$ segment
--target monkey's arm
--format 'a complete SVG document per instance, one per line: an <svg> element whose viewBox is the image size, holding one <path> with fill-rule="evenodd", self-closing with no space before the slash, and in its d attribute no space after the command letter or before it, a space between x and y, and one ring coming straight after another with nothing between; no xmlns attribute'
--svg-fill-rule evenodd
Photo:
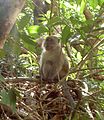
<svg viewBox="0 0 104 120"><path fill-rule="evenodd" d="M41 79L43 79L44 75L43 77L43 68L45 59L44 61L44 55L43 54L45 53L42 53L40 57L40 62L39 60L40 67L39 71Z"/></svg>
<svg viewBox="0 0 104 120"><path fill-rule="evenodd" d="M66 76L69 70L69 64L67 59L65 57L64 59L64 63L61 70L60 69L59 75L60 79L61 79Z"/></svg>

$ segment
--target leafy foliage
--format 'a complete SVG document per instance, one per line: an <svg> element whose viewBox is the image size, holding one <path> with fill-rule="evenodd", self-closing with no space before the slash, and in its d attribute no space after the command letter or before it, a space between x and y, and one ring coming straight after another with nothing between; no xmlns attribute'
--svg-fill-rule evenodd
<svg viewBox="0 0 104 120"><path fill-rule="evenodd" d="M103 90L104 90L104 36L104 0L63 0L57 1L45 0L44 4L49 5L45 7L50 6L46 13L43 11L41 11L41 6L38 6L38 10L41 14L38 20L38 24L34 24L34 20L38 17L33 15L33 11L36 6L32 0L28 0L24 8L17 18L17 20L11 32L5 45L3 50L0 50L0 88L2 88L0 95L2 104L3 103L11 106L15 112L17 97L19 93L12 87L7 87L8 84L4 85L5 79L10 77L14 78L23 77L27 77L31 78L39 74L39 67L38 63L40 54L41 53L41 49L38 44L38 40L42 41L46 36L51 35L55 35L59 37L62 44L64 50L68 58L70 66L70 70L67 80L80 81L84 85L84 89L81 85L82 94L81 103L81 108L85 108L86 112L82 114L76 112L73 119L80 119L89 120L89 116L96 120L103 120L103 115L104 99L103 101L104 94ZM68 120L68 117L63 117ZM37 13L34 14L37 15Z"/></svg>

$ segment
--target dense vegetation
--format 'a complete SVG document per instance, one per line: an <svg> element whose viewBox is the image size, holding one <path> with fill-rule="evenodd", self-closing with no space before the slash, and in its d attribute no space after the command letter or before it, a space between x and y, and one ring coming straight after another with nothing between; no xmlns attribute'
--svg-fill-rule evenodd
<svg viewBox="0 0 104 120"><path fill-rule="evenodd" d="M1 113L0 118L3 120L11 118L12 111L16 112L15 113L15 117L20 120L23 118L31 120L88 120L103 120L104 114L104 80L104 18L104 0L38 0L39 4L35 1L27 0L23 9L19 15L10 33L3 49L0 49L0 90L1 88L0 97L0 113ZM39 74L39 57L41 53L41 49L40 44L48 35L55 35L59 37L61 44L62 42L63 49L69 61L70 67L69 73L66 79L69 85L69 90L76 104L76 108L72 111L70 108L67 101L62 94L61 85L57 83L57 87L53 85L41 85L37 77ZM12 109L7 109L7 105L11 106ZM81 92L81 96L75 92ZM22 111L22 115L18 114ZM35 96L33 100L32 96ZM22 110L21 106L24 106ZM4 112L8 110L10 112ZM16 106L16 102L18 103ZM15 111L18 110L19 112Z"/></svg>

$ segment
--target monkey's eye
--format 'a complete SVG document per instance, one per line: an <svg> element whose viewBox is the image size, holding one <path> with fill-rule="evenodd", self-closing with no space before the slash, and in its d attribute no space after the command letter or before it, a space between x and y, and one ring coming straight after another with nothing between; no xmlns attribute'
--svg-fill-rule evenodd
<svg viewBox="0 0 104 120"><path fill-rule="evenodd" d="M46 40L47 42L51 42L52 40L52 38L47 38Z"/></svg>

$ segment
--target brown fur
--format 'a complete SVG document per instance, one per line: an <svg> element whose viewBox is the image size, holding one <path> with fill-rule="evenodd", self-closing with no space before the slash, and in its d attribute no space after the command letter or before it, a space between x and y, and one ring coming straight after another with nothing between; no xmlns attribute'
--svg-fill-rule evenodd
<svg viewBox="0 0 104 120"><path fill-rule="evenodd" d="M42 80L45 80L49 82L55 81L55 79L63 78L68 72L69 68L68 62L65 55L63 54L60 44L58 42L58 38L54 36L50 36L48 37L47 37L45 41L44 41L42 45L43 49L40 60L40 73Z"/></svg>

